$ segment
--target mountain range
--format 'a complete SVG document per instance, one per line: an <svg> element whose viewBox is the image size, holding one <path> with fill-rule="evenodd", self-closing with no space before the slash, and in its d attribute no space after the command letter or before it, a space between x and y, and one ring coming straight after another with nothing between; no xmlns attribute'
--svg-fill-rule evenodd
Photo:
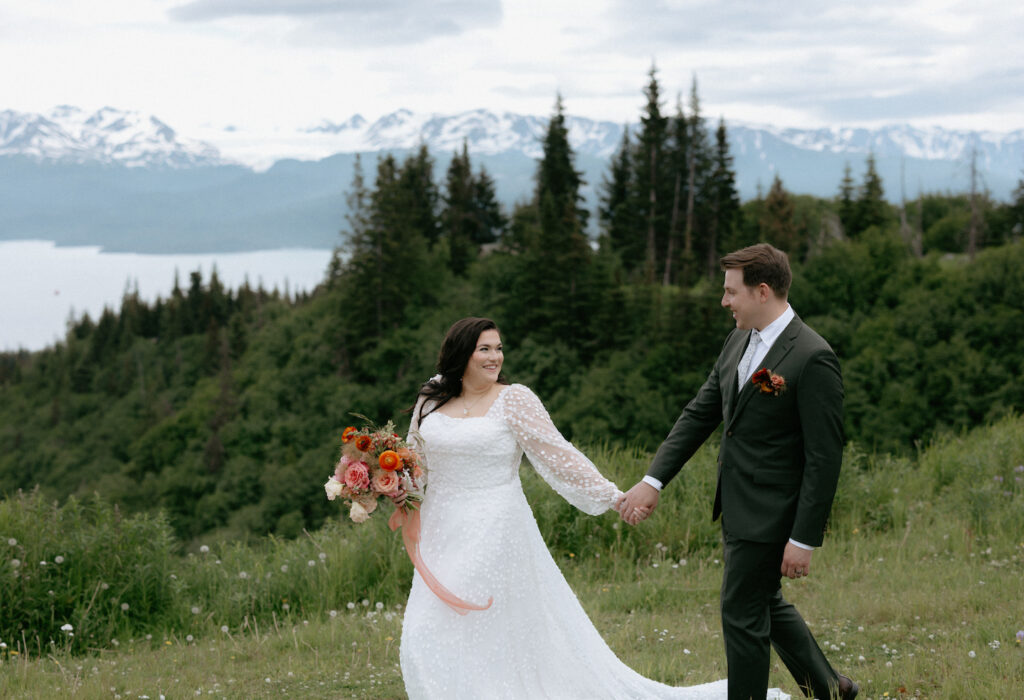
<svg viewBox="0 0 1024 700"><path fill-rule="evenodd" d="M370 122L358 114L340 121L325 120L291 131L254 132L238 127L205 128L186 136L154 116L107 107L92 113L73 106L58 106L46 114L0 110L0 239L43 238L63 245L86 244L139 252L201 252L293 247L332 247L340 242L338 231L344 226L345 196L356 153L362 154L368 179L372 179L375 156L386 151L400 156L425 143L436 160L435 179L440 182L453 152L467 145L474 165L485 167L495 180L499 198L509 206L528 197L548 118L478 110L451 115L421 114L402 109ZM1004 134L894 125L877 128L794 129L726 122L741 198L752 198L778 174L789 191L827 197L835 195L846 164L859 182L868 153L873 153L890 202L922 192L961 192L970 189L970 160L974 159L982 186L996 199L1007 200L1024 170L1024 129ZM583 193L591 207L627 125L568 115L570 141L587 185Z"/></svg>

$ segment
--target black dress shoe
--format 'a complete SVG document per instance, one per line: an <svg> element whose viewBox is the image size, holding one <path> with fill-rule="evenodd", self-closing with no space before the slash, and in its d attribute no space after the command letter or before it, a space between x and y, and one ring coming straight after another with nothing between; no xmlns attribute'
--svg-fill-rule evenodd
<svg viewBox="0 0 1024 700"><path fill-rule="evenodd" d="M841 700L854 700L857 696L859 692L859 685L849 678L840 674L839 676L838 691L838 698Z"/></svg>

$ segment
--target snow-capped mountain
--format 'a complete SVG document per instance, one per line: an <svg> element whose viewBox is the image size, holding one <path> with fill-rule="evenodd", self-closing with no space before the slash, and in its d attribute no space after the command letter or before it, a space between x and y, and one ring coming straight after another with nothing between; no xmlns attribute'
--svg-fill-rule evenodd
<svg viewBox="0 0 1024 700"><path fill-rule="evenodd" d="M208 127L184 136L155 116L108 108L91 113L65 105L43 115L0 110L0 239L36 238L66 244L97 244L116 250L175 252L248 250L290 246L331 247L345 222L345 188L351 180L356 153L364 154L363 166L372 179L374 154L409 151L425 143L435 160L435 180L441 182L451 156L466 144L475 168L483 166L494 179L498 198L509 206L529 196L535 186L534 175L549 117L475 110L452 115L415 113L405 108L371 121L358 114L339 120L323 120L305 127L257 131L238 126ZM1024 130L1000 134L895 125L876 129L853 128L791 129L730 122L727 126L740 197L747 200L768 189L777 175L790 192L835 197L846 166L860 183L868 154L872 152L890 202L922 192L968 192L973 159L983 189L1005 202L1021 178L1024 165ZM591 210L596 207L612 156L620 146L627 125L567 115L568 134L585 184L581 192Z"/></svg>
<svg viewBox="0 0 1024 700"><path fill-rule="evenodd" d="M0 111L0 155L19 155L50 162L119 164L130 167L162 167L185 168L226 163L216 148L201 142L181 137L169 126L153 116L106 107L91 114L74 106L58 106L45 115L18 112L11 110Z"/></svg>
<svg viewBox="0 0 1024 700"><path fill-rule="evenodd" d="M208 128L190 138L182 135L156 117L107 107L91 114L72 106L60 106L45 115L0 110L0 155L20 155L51 162L122 164L126 166L182 168L240 163L262 172L282 159L319 160L336 154L411 149L425 143L434 155L449 155L467 145L471 155L488 156L512 153L538 159L549 117L501 113L480 109L450 115L417 113L402 108L371 122L358 113L340 122L327 119L303 128L256 132L237 127ZM732 150L738 161L763 164L767 172L794 175L786 163L799 153L802 168L817 155L848 159L855 168L871 152L880 161L899 159L964 163L975 153L980 169L1019 172L1024 165L1024 129L1005 134L895 125L872 129L845 127L810 129L783 128L735 122L727 124ZM608 160L620 145L625 124L566 115L571 145L579 156ZM740 172L741 180L752 180L753 173Z"/></svg>
<svg viewBox="0 0 1024 700"><path fill-rule="evenodd" d="M919 128L908 125L891 125L873 129L846 127L811 129L780 128L764 125L737 124L730 125L730 133L735 141L742 133L748 143L756 143L756 136L769 136L799 149L822 153L861 155L872 153L879 158L902 157L937 161L969 158L973 149L981 159L997 160L1006 155L1012 157L1024 155L1024 129L1005 134L947 129L940 127Z"/></svg>
<svg viewBox="0 0 1024 700"><path fill-rule="evenodd" d="M370 124L358 114L338 126L328 122L303 130L307 133L343 134L349 141L347 150L384 150L409 148L424 142L434 152L452 152L461 149L465 141L471 152L483 155L494 155L510 151L517 151L534 158L542 155L541 141L549 124L549 117L528 116L509 113L498 114L482 109L451 115L418 115L404 109L387 115ZM567 116L566 121L570 135L570 142L575 151L601 157L609 157L620 142L623 127L610 122L597 121L581 117Z"/></svg>

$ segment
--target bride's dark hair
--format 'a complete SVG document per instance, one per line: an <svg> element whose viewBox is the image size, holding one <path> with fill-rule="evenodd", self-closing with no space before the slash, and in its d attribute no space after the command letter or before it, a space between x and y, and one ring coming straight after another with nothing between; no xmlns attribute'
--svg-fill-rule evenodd
<svg viewBox="0 0 1024 700"><path fill-rule="evenodd" d="M421 407L418 419L421 422L425 416L461 394L462 390L462 379L467 365L475 350L480 335L487 330L498 330L497 326L490 318L468 317L455 322L448 330L441 346L436 367L439 377L429 380L422 385L418 395L426 399ZM498 376L497 383L509 384L503 373ZM424 414L427 402L432 402L431 410Z"/></svg>

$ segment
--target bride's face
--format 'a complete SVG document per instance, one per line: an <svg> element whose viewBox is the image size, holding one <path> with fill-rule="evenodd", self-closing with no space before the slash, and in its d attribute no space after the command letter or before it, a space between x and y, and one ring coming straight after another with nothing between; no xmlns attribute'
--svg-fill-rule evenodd
<svg viewBox="0 0 1024 700"><path fill-rule="evenodd" d="M475 349L467 364L462 381L474 384L492 383L497 381L503 364L503 354L500 336L497 330L491 329L481 333L477 341Z"/></svg>

